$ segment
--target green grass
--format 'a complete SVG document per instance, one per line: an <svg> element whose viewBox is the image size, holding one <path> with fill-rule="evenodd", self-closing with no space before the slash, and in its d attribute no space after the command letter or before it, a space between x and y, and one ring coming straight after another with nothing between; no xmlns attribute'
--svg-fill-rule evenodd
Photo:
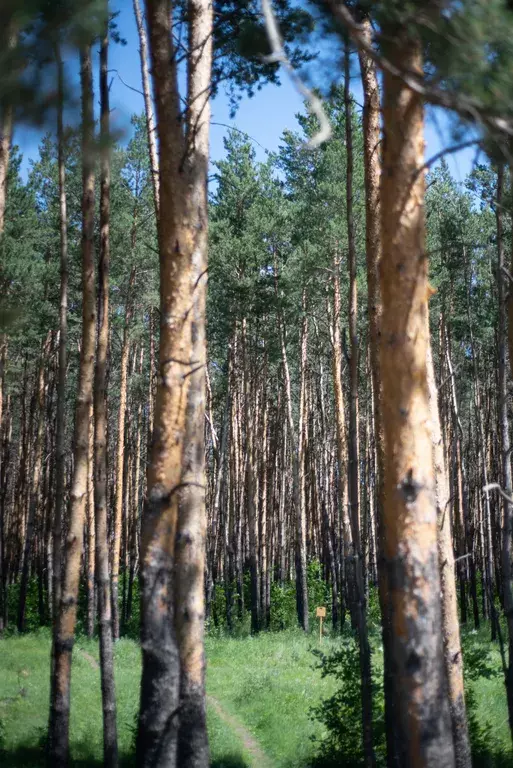
<svg viewBox="0 0 513 768"><path fill-rule="evenodd" d="M318 645L315 636L306 637L298 631L285 631L278 633L264 633L256 637L215 639L207 638L207 691L221 702L226 710L242 721L269 757L272 764L281 768L307 765L313 754L312 736L322 737L322 727L310 720L309 711L323 697L332 694L334 684L329 680L322 680L310 649ZM325 638L322 649L329 650L337 642Z"/></svg>
<svg viewBox="0 0 513 768"><path fill-rule="evenodd" d="M305 637L300 631L283 631L239 638L207 637L207 692L219 702L227 716L238 720L269 758L269 765L279 768L307 768L316 753L312 737L323 738L323 726L310 718L309 710L334 691L335 681L321 678L311 649L319 645L315 635ZM44 765L44 744L48 714L50 636L47 629L34 633L0 640L0 745L5 750L0 756L1 767L20 766L30 768ZM79 637L73 659L71 737L73 765L79 768L102 765L100 672L84 657L84 652L98 659L98 642ZM477 651L477 657L488 654L488 669L495 670L471 682L475 695L477 719L488 724L493 756L483 766L509 765L510 741L503 679L495 673L500 667L499 651L489 641L488 628L476 635L470 633L467 640ZM133 744L135 721L139 700L140 652L135 641L124 639L115 645L115 660L120 752L124 766L133 765ZM227 721L209 706L208 725L213 768L250 768L257 765L248 745ZM323 643L323 651L337 648L338 639L326 637ZM381 665L380 652L375 649L374 664Z"/></svg>
<svg viewBox="0 0 513 768"><path fill-rule="evenodd" d="M299 632L285 632L241 639L207 639L208 674L207 687L209 694L216 698L228 714L236 717L269 756L272 766L301 765L313 753L309 735L320 731L309 719L308 708L333 689L329 681L321 681L319 672L313 670L314 660L310 650L315 638L306 638ZM0 723L4 731L4 755L0 760L2 766L44 766L44 742L48 715L50 635L47 629L23 636L13 636L0 641ZM83 651L98 660L98 642L79 637L73 657L72 698L70 733L74 766L101 765L102 746L100 674L83 655ZM122 639L115 647L115 659L119 745L123 763L130 765L139 692L140 655L137 643ZM209 706L208 723L212 763L217 768L240 768L253 765L254 761L238 735ZM328 648L332 641L326 640L323 647Z"/></svg>

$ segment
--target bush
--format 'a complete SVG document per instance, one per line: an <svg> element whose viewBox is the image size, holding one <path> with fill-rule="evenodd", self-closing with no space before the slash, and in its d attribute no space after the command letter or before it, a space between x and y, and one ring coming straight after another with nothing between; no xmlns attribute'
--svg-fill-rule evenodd
<svg viewBox="0 0 513 768"><path fill-rule="evenodd" d="M276 582L271 583L270 610L270 629L273 631L281 631L285 629L297 626L296 593L295 584L291 582L286 582L282 587Z"/></svg>
<svg viewBox="0 0 513 768"><path fill-rule="evenodd" d="M326 655L317 650L312 651L319 659L318 667L321 671L322 677L333 676L337 681L339 686L335 694L311 710L311 716L323 724L327 732L326 737L318 743L317 766L364 766L362 740L361 685L358 647L354 638L341 638L341 647L336 652ZM386 749L384 719L384 696L381 675L373 673L373 732L377 766L386 766Z"/></svg>

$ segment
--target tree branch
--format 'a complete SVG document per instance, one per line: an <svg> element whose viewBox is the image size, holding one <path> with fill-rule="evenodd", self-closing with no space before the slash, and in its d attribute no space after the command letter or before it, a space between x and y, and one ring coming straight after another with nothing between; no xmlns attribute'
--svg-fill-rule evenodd
<svg viewBox="0 0 513 768"><path fill-rule="evenodd" d="M262 9L269 43L273 54L264 58L268 63L279 63L283 65L296 89L306 100L310 111L319 121L320 127L318 132L312 136L304 146L310 149L314 149L330 138L332 133L331 125L318 96L305 85L293 67L286 55L276 18L273 11L270 0L261 0Z"/></svg>

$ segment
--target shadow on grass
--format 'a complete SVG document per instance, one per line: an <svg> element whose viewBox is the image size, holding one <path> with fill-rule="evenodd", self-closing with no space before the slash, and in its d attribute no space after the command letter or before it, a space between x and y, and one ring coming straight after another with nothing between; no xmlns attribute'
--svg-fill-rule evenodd
<svg viewBox="0 0 513 768"><path fill-rule="evenodd" d="M21 746L13 750L6 750L0 751L0 767L5 768L47 768L46 756L44 750L37 746ZM250 764L239 755L226 755L216 759L211 764L211 768L250 768ZM104 761L91 756L89 757L70 759L70 768L101 768ZM135 764L135 759L133 755L120 755L120 768L133 768Z"/></svg>
<svg viewBox="0 0 513 768"><path fill-rule="evenodd" d="M4 750L0 752L0 766L3 768L47 768L48 763L44 749L37 746L20 746L12 750ZM101 768L104 764L102 760L92 756L87 756L70 759L70 768ZM134 758L130 755L120 755L120 768L133 768L135 764Z"/></svg>
<svg viewBox="0 0 513 768"><path fill-rule="evenodd" d="M342 755L330 755L326 754L315 756L308 761L308 768L363 768L364 764L362 757L349 757ZM473 755L472 762L473 768L513 768L513 754L502 752L499 750L490 749L487 751L481 752L477 755ZM384 765L381 761L378 765Z"/></svg>
<svg viewBox="0 0 513 768"><path fill-rule="evenodd" d="M226 755L222 757L215 760L211 763L211 768L249 768L250 764L246 762L244 758L239 755Z"/></svg>

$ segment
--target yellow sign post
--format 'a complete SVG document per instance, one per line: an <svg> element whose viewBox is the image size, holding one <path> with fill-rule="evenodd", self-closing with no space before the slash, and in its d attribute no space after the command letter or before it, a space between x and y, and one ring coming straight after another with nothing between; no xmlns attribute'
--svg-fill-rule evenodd
<svg viewBox="0 0 513 768"><path fill-rule="evenodd" d="M316 616L319 618L320 622L319 634L320 644L322 641L322 634L323 620L326 616L326 607L322 606L323 607L317 607L316 612Z"/></svg>

